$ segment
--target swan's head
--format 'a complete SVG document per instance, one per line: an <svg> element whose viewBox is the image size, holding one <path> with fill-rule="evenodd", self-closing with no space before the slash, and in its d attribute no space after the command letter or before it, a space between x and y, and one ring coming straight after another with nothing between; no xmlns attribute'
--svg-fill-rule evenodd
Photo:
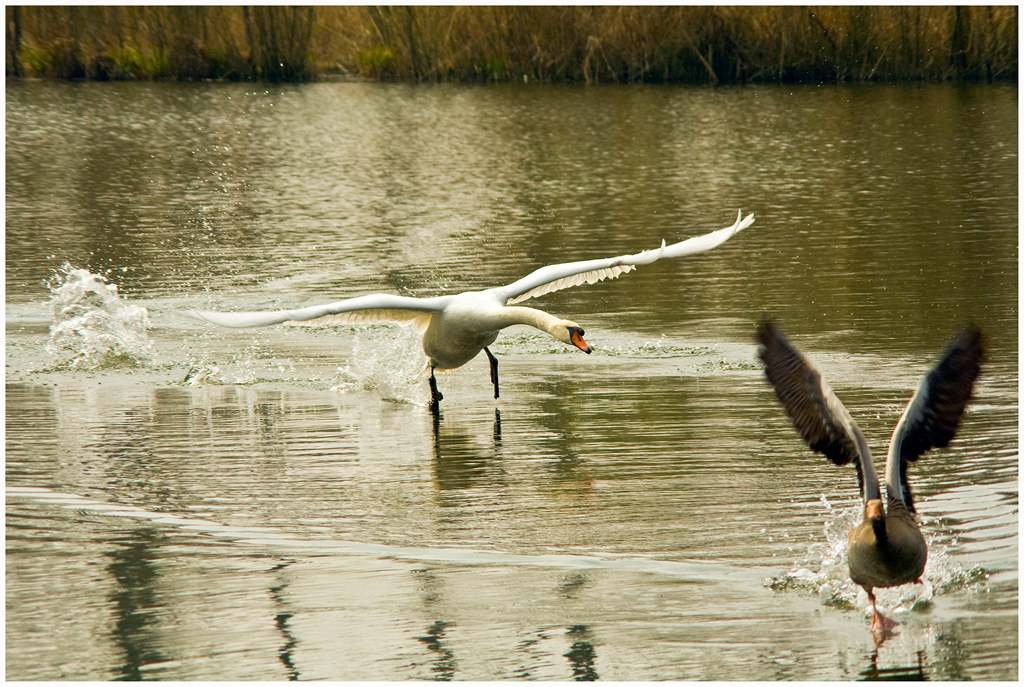
<svg viewBox="0 0 1024 687"><path fill-rule="evenodd" d="M549 330L551 334L564 343L572 345L580 349L585 353L590 354L593 350L583 339L584 332L583 328L574 322L565 320L560 320Z"/></svg>

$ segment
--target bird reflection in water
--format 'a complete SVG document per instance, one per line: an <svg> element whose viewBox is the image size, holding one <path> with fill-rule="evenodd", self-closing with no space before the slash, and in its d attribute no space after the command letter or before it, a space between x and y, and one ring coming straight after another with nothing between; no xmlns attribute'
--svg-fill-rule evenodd
<svg viewBox="0 0 1024 687"><path fill-rule="evenodd" d="M430 669L438 680L451 681L454 677L457 667L457 662L453 651L447 647L445 640L446 629L455 624L447 621L436 621L429 626L426 636L417 637L428 649L436 654Z"/></svg>
<svg viewBox="0 0 1024 687"><path fill-rule="evenodd" d="M597 681L599 677L594 665L596 657L596 651L592 641L592 636L588 625L582 624L574 624L567 627L567 636L572 642L568 652L563 655L569 659L573 674L573 678L578 681ZM585 573L571 573L563 578L559 583L557 590L560 595L568 599L575 599L578 593L590 584L591 580Z"/></svg>
<svg viewBox="0 0 1024 687"><path fill-rule="evenodd" d="M924 650L917 652L918 664L914 666L883 668L878 668L878 649L872 652L870 665L859 674L861 679L865 681L928 681L923 669L924 661Z"/></svg>
<svg viewBox="0 0 1024 687"><path fill-rule="evenodd" d="M501 417L499 408L494 408L495 416L493 427L493 436L496 447L501 443ZM443 412L437 411L432 414L432 424L436 448L440 430L440 421L443 416Z"/></svg>
<svg viewBox="0 0 1024 687"><path fill-rule="evenodd" d="M294 661L294 652L298 642L290 627L290 621L294 613L281 611L275 615L275 626L284 639L284 643L278 651L279 659L285 668L288 681L296 681L300 679L300 675ZM279 584L271 587L269 591L275 605L281 607L285 606L284 592L287 586L287 582L283 581ZM286 561L273 567L270 572L276 574L285 570L291 563Z"/></svg>
<svg viewBox="0 0 1024 687"><path fill-rule="evenodd" d="M116 579L115 589L111 595L116 617L114 636L124 654L125 662L120 669L122 679L131 681L143 679L142 666L164 662L168 659L154 645L155 628L159 621L158 610L161 605L157 597L156 585L159 578L156 562L157 556L156 551L161 545L161 534L149 528L132 531L128 542L119 542L116 548L105 554L112 559L106 570Z"/></svg>
<svg viewBox="0 0 1024 687"><path fill-rule="evenodd" d="M462 489L477 485L491 478L500 479L501 441L501 412L495 409L493 428L493 446L488 450L483 448L474 436L467 432L459 430L457 425L447 424L444 432L441 431L440 419L444 416L442 412L433 413L433 442L435 475L438 486L441 490ZM499 468L497 474L490 468L497 464Z"/></svg>
<svg viewBox="0 0 1024 687"><path fill-rule="evenodd" d="M564 656L568 658L572 667L573 677L576 681L597 681L599 677L594 665L597 653L591 640L592 635L587 625L573 625L568 628L568 636L572 641L569 651Z"/></svg>

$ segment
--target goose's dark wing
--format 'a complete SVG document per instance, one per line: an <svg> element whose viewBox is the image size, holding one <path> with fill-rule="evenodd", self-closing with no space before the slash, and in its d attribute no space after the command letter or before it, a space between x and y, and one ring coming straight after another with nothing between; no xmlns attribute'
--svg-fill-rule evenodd
<svg viewBox="0 0 1024 687"><path fill-rule="evenodd" d="M865 501L880 497L878 480L867 445L859 428L841 402L818 371L789 343L777 326L767 321L757 328L756 339L761 345L759 355L765 365L766 376L799 434L812 450L822 453L836 465L855 464L861 493Z"/></svg>
<svg viewBox="0 0 1024 687"><path fill-rule="evenodd" d="M932 448L945 448L954 437L967 404L972 396L975 382L979 374L984 352L984 335L979 327L973 325L958 333L936 366L923 379L894 430L887 461L886 476L891 493L900 494L908 510L914 511L912 496L906 476L907 464L918 459L921 455ZM898 464L898 484L896 469Z"/></svg>

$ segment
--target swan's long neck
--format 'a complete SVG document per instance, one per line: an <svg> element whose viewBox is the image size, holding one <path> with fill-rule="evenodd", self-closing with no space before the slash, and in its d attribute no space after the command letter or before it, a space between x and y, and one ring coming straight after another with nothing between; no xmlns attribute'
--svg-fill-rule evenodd
<svg viewBox="0 0 1024 687"><path fill-rule="evenodd" d="M563 341L567 338L565 334L560 335L558 330L567 328L567 322L540 310L521 306L507 306L500 309L498 317L501 322L501 328L519 324L527 325L548 333Z"/></svg>

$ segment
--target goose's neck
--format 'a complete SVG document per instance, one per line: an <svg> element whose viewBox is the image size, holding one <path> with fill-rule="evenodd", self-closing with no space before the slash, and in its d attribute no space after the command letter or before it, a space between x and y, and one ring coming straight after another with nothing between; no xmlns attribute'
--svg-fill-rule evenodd
<svg viewBox="0 0 1024 687"><path fill-rule="evenodd" d="M879 481L871 453L865 438L859 428L855 425L850 428L857 444L861 467L863 498L864 503L881 498L881 494Z"/></svg>
<svg viewBox="0 0 1024 687"><path fill-rule="evenodd" d="M873 515L869 513L869 519L879 548L887 548L889 545L888 535L886 527L886 512L881 509L881 503L878 504L879 512Z"/></svg>

